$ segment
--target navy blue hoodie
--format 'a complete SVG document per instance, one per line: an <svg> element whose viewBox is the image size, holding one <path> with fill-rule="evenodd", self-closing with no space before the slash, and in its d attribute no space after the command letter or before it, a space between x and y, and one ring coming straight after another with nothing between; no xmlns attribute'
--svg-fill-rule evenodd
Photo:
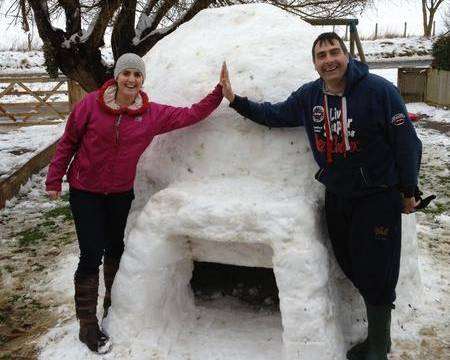
<svg viewBox="0 0 450 360"><path fill-rule="evenodd" d="M368 73L368 66L351 58L346 73L346 87L343 96L329 95L324 90L324 82L321 78L302 86L284 101L276 104L253 102L244 97L237 96L230 106L244 116L260 124L270 127L286 127L305 126L314 157L320 168L316 175L316 179L323 183L330 192L347 197L360 196L392 187L398 187L406 197L412 197L417 183L421 157L421 143L409 118L403 101L396 87L384 78Z"/></svg>

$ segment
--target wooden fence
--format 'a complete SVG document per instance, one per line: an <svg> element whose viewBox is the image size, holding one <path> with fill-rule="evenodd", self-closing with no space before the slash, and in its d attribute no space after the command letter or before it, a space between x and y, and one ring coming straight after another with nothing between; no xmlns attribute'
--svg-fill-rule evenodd
<svg viewBox="0 0 450 360"><path fill-rule="evenodd" d="M402 96L406 102L411 102L422 101L430 104L442 106L450 106L450 71L439 70L427 67L426 68L415 67L417 68L398 68L398 87Z"/></svg>
<svg viewBox="0 0 450 360"><path fill-rule="evenodd" d="M45 123L54 120L64 120L75 102L85 94L77 83L62 75L56 78L51 78L45 73L35 73L33 74L0 74L0 93L0 123L22 125L26 125L40 123ZM55 95L61 95L66 98L63 100L54 99ZM27 101L17 101L22 97L28 96ZM18 100L11 101L11 97L17 97ZM7 101L5 97L10 97Z"/></svg>
<svg viewBox="0 0 450 360"><path fill-rule="evenodd" d="M450 106L450 71L441 70L433 69L429 69L427 73L427 85L426 90L425 101L433 104L445 106Z"/></svg>
<svg viewBox="0 0 450 360"><path fill-rule="evenodd" d="M397 84L401 94L405 102L421 102L425 101L425 93L427 81L427 68L414 67L412 68L398 68L398 77Z"/></svg>

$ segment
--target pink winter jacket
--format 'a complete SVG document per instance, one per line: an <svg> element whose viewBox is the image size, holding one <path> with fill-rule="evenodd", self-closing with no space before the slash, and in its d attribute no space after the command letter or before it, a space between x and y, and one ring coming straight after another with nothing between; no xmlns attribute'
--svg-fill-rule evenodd
<svg viewBox="0 0 450 360"><path fill-rule="evenodd" d="M51 162L46 181L46 191L61 191L62 179L72 158L72 162L67 173L68 181L71 187L96 193L115 193L128 191L132 188L136 172L136 168L139 158L155 136L173 130L191 125L204 119L215 109L219 106L223 97L221 86L217 85L213 91L199 102L189 107L176 107L149 102L146 94L141 91L142 104L138 109L122 108L115 110L105 104L104 95L105 90L114 84L114 80L110 80L99 90L89 93L74 109L69 116L64 133L57 146L56 152Z"/></svg>

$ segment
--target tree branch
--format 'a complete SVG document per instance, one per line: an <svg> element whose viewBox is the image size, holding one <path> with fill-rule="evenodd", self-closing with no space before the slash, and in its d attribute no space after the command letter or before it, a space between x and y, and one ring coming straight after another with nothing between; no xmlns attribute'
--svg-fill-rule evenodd
<svg viewBox="0 0 450 360"><path fill-rule="evenodd" d="M126 0L122 2L121 10L116 18L113 29L111 40L111 44L114 58L116 59L122 54L130 51L133 38L135 34L135 16L137 1L135 0Z"/></svg>
<svg viewBox="0 0 450 360"><path fill-rule="evenodd" d="M151 32L155 30L160 22L163 18L169 11L178 1L179 0L162 0L162 1L158 3L158 7L156 13L153 15L152 22L149 28L148 28L143 31L141 36L144 37Z"/></svg>
<svg viewBox="0 0 450 360"><path fill-rule="evenodd" d="M171 25L161 29L155 30L152 32L142 36L139 40L135 42L134 47L134 52L141 56L145 55L159 40L176 30L180 25L188 21L194 17L198 12L208 7L216 1L214 0L196 0L184 14L182 15Z"/></svg>
<svg viewBox="0 0 450 360"><path fill-rule="evenodd" d="M91 47L96 48L100 47L104 45L104 37L105 31L109 24L114 14L117 10L121 4L121 0L101 0L99 3L101 7L99 11L90 24L87 36L87 41Z"/></svg>
<svg viewBox="0 0 450 360"><path fill-rule="evenodd" d="M33 11L36 24L38 29L39 35L44 42L47 40L54 46L59 46L64 40L64 32L60 29L55 28L51 25L49 13L46 1L34 0L28 0L29 3Z"/></svg>
<svg viewBox="0 0 450 360"><path fill-rule="evenodd" d="M79 0L58 0L59 5L64 9L66 20L66 31L67 37L70 37L72 34L81 33L81 12Z"/></svg>

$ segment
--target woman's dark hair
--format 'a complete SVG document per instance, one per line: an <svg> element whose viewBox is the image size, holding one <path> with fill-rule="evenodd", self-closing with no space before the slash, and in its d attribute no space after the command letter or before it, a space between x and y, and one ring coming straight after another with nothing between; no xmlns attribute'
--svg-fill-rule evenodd
<svg viewBox="0 0 450 360"><path fill-rule="evenodd" d="M321 45L325 43L333 44L334 40L338 41L339 44L344 54L348 54L348 51L341 37L334 32L327 32L319 35L315 40L312 46L312 58L314 62L315 60L315 53L314 51L317 44Z"/></svg>

